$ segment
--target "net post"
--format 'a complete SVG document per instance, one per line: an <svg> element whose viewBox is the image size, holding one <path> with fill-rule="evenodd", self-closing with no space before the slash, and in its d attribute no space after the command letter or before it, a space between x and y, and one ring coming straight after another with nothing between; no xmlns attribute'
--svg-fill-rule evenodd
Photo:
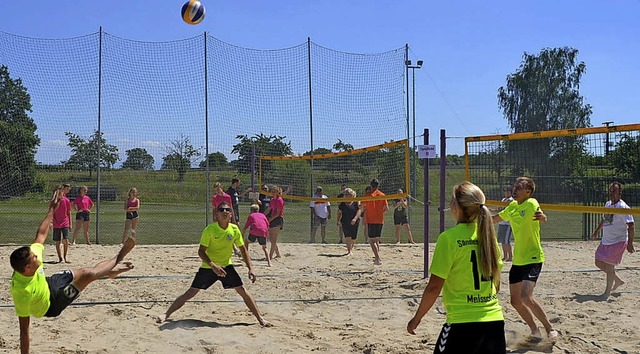
<svg viewBox="0 0 640 354"><path fill-rule="evenodd" d="M424 247L423 245L424 254L423 277L428 278L429 252L429 200L430 196L429 187L429 158L423 159L424 177L424 218ZM429 144L429 129L424 129L424 144L427 145Z"/></svg>
<svg viewBox="0 0 640 354"><path fill-rule="evenodd" d="M440 213L440 227L439 229L441 234L445 228L445 201L446 197L445 184L446 158L446 133L445 129L440 129L440 153L441 151L440 161L440 209L439 207Z"/></svg>
<svg viewBox="0 0 640 354"><path fill-rule="evenodd" d="M103 30L101 25L99 28L99 40L98 63L98 103L97 126L98 135L97 144L97 159L98 157L96 176L97 195L96 212L96 228L95 243L100 244L99 230L100 232L100 209L101 201L100 178L100 158L101 122L101 102L102 80L102 46Z"/></svg>
<svg viewBox="0 0 640 354"><path fill-rule="evenodd" d="M210 176L209 141L209 132L208 105L208 78L207 59L208 55L207 48L207 33L206 30L203 34L204 46L204 98L205 107L204 105L205 131L205 148L206 170L206 177L205 208L205 228L209 223L210 207Z"/></svg>

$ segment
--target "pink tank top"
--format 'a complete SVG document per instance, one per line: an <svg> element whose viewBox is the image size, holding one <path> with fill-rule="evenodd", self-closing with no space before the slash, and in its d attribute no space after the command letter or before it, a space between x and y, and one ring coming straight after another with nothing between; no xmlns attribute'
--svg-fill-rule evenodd
<svg viewBox="0 0 640 354"><path fill-rule="evenodd" d="M136 198L132 199L134 200L127 199L127 208L133 207L137 207L138 203L138 199Z"/></svg>

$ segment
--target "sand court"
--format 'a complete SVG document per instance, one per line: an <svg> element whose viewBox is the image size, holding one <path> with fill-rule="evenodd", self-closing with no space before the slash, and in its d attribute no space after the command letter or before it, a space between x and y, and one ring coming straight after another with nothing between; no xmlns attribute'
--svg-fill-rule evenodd
<svg viewBox="0 0 640 354"><path fill-rule="evenodd" d="M382 266L374 266L369 245L358 244L353 254L347 257L344 245L308 245L283 243L281 247L282 258L267 267L260 248L252 247L251 251L258 280L252 285L240 258L234 258L238 271L266 319L274 327L262 328L234 290L223 290L219 283L200 293L163 324L155 324L155 316L165 311L171 302L188 288L199 265L197 245L163 246L137 246L126 258L136 266L120 278L92 283L58 319L31 319L31 348L34 353L399 353L432 352L446 314L440 299L423 320L414 337L406 333L406 324L414 313L426 283L422 278L422 245L381 245ZM555 344L543 340L538 343L526 341L528 329L509 303L507 264L502 275L502 289L499 296L505 315L508 350L517 353L640 353L640 320L635 309L640 288L640 262L637 255L626 255L618 273L625 282L607 301L597 297L604 289L606 275L595 268L592 257L598 242L544 242L547 261L535 292L555 328L562 334ZM19 347L18 319L15 315L9 291L10 264L6 261L0 279L0 353L15 353ZM78 245L70 253L71 265L45 263L47 276L63 269L89 265L114 254L118 246ZM44 262L56 259L54 246L46 245ZM15 246L2 246L0 251L7 256Z"/></svg>

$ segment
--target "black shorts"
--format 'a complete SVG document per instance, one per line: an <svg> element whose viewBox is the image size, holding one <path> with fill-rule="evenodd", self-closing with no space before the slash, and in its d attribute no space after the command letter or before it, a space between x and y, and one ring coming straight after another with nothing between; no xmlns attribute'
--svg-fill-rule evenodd
<svg viewBox="0 0 640 354"><path fill-rule="evenodd" d="M47 317L56 317L70 304L80 295L80 291L73 285L73 273L69 270L64 270L46 278L50 291L50 306L45 315Z"/></svg>
<svg viewBox="0 0 640 354"><path fill-rule="evenodd" d="M263 237L250 234L248 237L249 242L252 243L258 241L259 244L264 246L265 244L266 246L266 237Z"/></svg>
<svg viewBox="0 0 640 354"><path fill-rule="evenodd" d="M406 215L394 215L394 225L401 225L408 224L408 216Z"/></svg>
<svg viewBox="0 0 640 354"><path fill-rule="evenodd" d="M126 220L132 220L138 218L139 216L137 211L133 211L131 212L126 212Z"/></svg>
<svg viewBox="0 0 640 354"><path fill-rule="evenodd" d="M359 222L352 226L350 222L346 222L348 223L341 223L341 228L343 231L343 235L350 238L354 240L357 239L358 228L359 226Z"/></svg>
<svg viewBox="0 0 640 354"><path fill-rule="evenodd" d="M533 263L535 264L521 265L523 266L512 265L512 266L509 272L509 284L514 284L519 283L526 280L534 282L537 282L539 275L540 275L543 263Z"/></svg>
<svg viewBox="0 0 640 354"><path fill-rule="evenodd" d="M238 223L240 222L239 207L238 209L237 204L234 204L234 205L233 209L235 218Z"/></svg>
<svg viewBox="0 0 640 354"><path fill-rule="evenodd" d="M54 228L53 231L53 240L56 241L61 241L62 238L67 239L68 239L69 232L69 228L67 227L63 227L65 228Z"/></svg>
<svg viewBox="0 0 640 354"><path fill-rule="evenodd" d="M368 237L371 238L380 238L382 234L382 232L383 224L368 224Z"/></svg>
<svg viewBox="0 0 640 354"><path fill-rule="evenodd" d="M90 213L88 212L77 212L76 215L75 219L79 221L90 221Z"/></svg>
<svg viewBox="0 0 640 354"><path fill-rule="evenodd" d="M281 231L283 228L284 221L282 217L276 217L276 218L272 220L269 224L269 228L274 228L279 227Z"/></svg>
<svg viewBox="0 0 640 354"><path fill-rule="evenodd" d="M461 353L470 354L482 354L486 353L499 354L506 353L506 344L504 326L504 321L462 323L452 324L444 324L435 344L434 353L441 354L457 354Z"/></svg>
<svg viewBox="0 0 640 354"><path fill-rule="evenodd" d="M226 277L219 277L212 269L208 268L199 268L199 269L191 285L192 288L195 288L205 290L207 289L217 281L220 280L223 286L223 288L228 289L234 288L244 285L240 277L236 271L233 265L229 265L223 268L226 272Z"/></svg>

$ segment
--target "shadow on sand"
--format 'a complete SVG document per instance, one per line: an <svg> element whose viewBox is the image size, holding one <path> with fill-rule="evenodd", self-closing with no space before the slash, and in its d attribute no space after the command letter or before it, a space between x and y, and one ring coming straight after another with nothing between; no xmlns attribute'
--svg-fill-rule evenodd
<svg viewBox="0 0 640 354"><path fill-rule="evenodd" d="M590 302L588 301L599 302L605 302L609 300L601 295L585 294L581 294L573 293L570 299L579 303ZM611 294L612 297L620 294Z"/></svg>
<svg viewBox="0 0 640 354"><path fill-rule="evenodd" d="M238 323L221 323L210 321L205 321L194 319L184 319L180 320L169 320L160 326L160 330L185 329L189 329L205 327L214 328L227 328L239 326L252 326L257 324L251 323L246 323L242 322Z"/></svg>

